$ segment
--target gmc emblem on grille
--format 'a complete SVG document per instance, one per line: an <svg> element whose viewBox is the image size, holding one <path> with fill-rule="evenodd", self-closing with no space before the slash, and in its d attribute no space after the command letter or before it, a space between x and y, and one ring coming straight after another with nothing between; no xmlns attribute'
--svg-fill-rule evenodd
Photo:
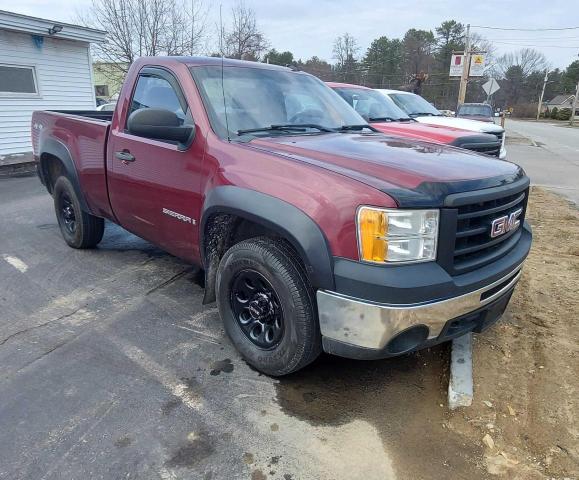
<svg viewBox="0 0 579 480"><path fill-rule="evenodd" d="M495 238L504 234L510 231L515 230L519 227L520 223L519 217L522 213L522 208L520 208L515 211L507 215L498 218L492 221L490 234L491 238Z"/></svg>

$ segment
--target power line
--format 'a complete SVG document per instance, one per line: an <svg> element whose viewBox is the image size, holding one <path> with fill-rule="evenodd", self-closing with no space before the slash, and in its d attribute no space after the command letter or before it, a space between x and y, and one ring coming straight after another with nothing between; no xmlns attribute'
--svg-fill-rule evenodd
<svg viewBox="0 0 579 480"><path fill-rule="evenodd" d="M482 26L472 25L473 28L489 29L493 30L512 31L531 31L535 32L540 31L552 31L575 30L579 30L579 26L574 27L552 28L533 28L529 29L523 28L504 28L500 27Z"/></svg>
<svg viewBox="0 0 579 480"><path fill-rule="evenodd" d="M508 37L499 37L495 38L491 37L489 41L493 42L494 41L542 41L565 40L579 40L579 36L575 36L571 37L539 37L541 38L533 37L524 38Z"/></svg>
<svg viewBox="0 0 579 480"><path fill-rule="evenodd" d="M575 46L571 46L551 45L544 45L528 44L514 43L508 42L494 41L493 43L516 46L525 47L547 48L553 48L574 49L579 49L579 45Z"/></svg>

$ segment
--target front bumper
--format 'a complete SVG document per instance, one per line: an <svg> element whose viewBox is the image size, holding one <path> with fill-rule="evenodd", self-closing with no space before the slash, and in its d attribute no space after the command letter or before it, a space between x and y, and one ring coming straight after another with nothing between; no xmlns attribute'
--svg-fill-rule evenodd
<svg viewBox="0 0 579 480"><path fill-rule="evenodd" d="M482 331L500 318L521 275L522 266L530 248L531 240L530 227L525 223L521 239L515 249L498 261L472 272L453 277L449 275L432 262L423 264L381 268L373 267L356 262L343 265L344 261L338 262L336 282L338 292L318 290L317 294L318 312L324 350L329 353L357 359L374 359L395 356L442 342L471 331ZM370 285L372 279L383 284Z"/></svg>

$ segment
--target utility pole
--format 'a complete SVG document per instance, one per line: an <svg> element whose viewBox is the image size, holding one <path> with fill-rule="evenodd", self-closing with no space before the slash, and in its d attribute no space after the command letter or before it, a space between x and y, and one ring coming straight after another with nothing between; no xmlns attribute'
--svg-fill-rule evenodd
<svg viewBox="0 0 579 480"><path fill-rule="evenodd" d="M465 101L467 84L469 75L470 62L471 56L470 33L470 24L467 24L465 45L464 58L463 69L461 77L460 84L458 100L458 105L462 105Z"/></svg>
<svg viewBox="0 0 579 480"><path fill-rule="evenodd" d="M570 122L570 126L574 126L574 119L578 104L579 92L579 81L578 81L572 109L571 112Z"/></svg>
<svg viewBox="0 0 579 480"><path fill-rule="evenodd" d="M546 69L545 74L544 81L541 94L540 97L538 106L536 120L538 121L539 119L542 105L544 94L548 80L548 73L549 75L548 69Z"/></svg>

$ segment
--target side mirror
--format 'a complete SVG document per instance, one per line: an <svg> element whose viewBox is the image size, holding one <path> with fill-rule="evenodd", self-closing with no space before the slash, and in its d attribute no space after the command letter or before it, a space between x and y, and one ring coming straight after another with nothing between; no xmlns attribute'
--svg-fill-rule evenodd
<svg viewBox="0 0 579 480"><path fill-rule="evenodd" d="M195 133L195 129L194 125L181 125L181 121L175 113L165 109L153 108L145 108L134 111L129 117L127 123L128 132L137 136L153 139L178 142L185 145L189 144L193 138Z"/></svg>

